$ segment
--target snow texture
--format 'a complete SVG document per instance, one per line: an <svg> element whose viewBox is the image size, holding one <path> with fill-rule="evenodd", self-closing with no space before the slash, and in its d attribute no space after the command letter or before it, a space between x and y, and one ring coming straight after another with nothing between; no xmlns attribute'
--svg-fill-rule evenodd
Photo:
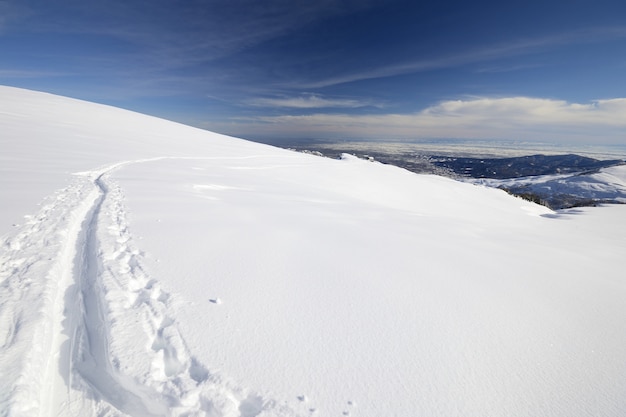
<svg viewBox="0 0 626 417"><path fill-rule="evenodd" d="M110 107L0 86L0 194L3 202L0 213L0 416L364 416L623 416L626 409L626 283L622 274L626 246L625 205L554 212L495 189L407 171L346 155L339 161L251 143ZM624 173L611 168L598 174L615 177Z"/></svg>

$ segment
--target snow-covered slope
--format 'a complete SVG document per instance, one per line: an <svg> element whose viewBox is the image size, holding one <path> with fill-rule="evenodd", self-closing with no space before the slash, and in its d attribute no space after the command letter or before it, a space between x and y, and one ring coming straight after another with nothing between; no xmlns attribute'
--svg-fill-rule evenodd
<svg viewBox="0 0 626 417"><path fill-rule="evenodd" d="M0 416L372 416L621 416L626 408L626 313L623 257L626 247L625 206L613 206L555 213L497 190L414 173L346 156L343 160L331 160L255 144L108 107L22 90L0 87L0 179L2 243L0 257Z"/></svg>
<svg viewBox="0 0 626 417"><path fill-rule="evenodd" d="M626 165L621 165L601 169L596 172L552 175L544 175L505 179L466 179L466 181L476 184L513 190L519 193L532 193L538 197L558 204L559 200L587 201L621 203L626 203Z"/></svg>

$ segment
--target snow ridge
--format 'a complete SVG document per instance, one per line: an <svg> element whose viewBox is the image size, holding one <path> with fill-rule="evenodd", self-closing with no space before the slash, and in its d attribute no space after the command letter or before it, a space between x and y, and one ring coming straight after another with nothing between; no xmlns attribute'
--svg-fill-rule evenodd
<svg viewBox="0 0 626 417"><path fill-rule="evenodd" d="M293 416L293 412L285 407L241 388L220 376L212 373L191 354L171 313L171 295L161 290L158 281L150 277L142 265L142 252L135 248L127 223L122 191L109 177L112 172L125 164L150 161L138 160L114 164L102 169L79 173L75 182L47 201L38 215L29 218L14 236L1 243L4 251L0 258L0 348L3 353L0 364L3 376L0 388L0 416L88 415L111 416L212 416L216 417Z"/></svg>

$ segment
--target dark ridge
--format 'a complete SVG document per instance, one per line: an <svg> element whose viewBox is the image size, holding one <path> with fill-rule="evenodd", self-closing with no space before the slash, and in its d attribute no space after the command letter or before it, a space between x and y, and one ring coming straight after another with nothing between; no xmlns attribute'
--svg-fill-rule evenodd
<svg viewBox="0 0 626 417"><path fill-rule="evenodd" d="M499 187L503 190L510 194L521 198L547 207L554 210L582 207L595 207L604 204L623 204L622 202L610 199L599 199L579 196L570 194L558 193L542 193L531 190L529 186L522 185L513 187Z"/></svg>
<svg viewBox="0 0 626 417"><path fill-rule="evenodd" d="M476 178L504 179L543 175L576 173L581 172L592 172L607 167L623 164L624 160L600 160L573 154L565 155L536 155L508 158L485 158L445 157L435 156L431 157L431 162L437 166L448 169L461 176Z"/></svg>

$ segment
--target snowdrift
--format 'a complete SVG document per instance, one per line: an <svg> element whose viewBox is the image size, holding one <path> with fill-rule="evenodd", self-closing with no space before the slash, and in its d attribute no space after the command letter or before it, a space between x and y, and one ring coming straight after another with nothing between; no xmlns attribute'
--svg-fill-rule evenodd
<svg viewBox="0 0 626 417"><path fill-rule="evenodd" d="M347 156L332 160L261 145L106 106L0 86L0 179L2 245L0 251L0 416L8 416L428 416L622 416L626 407L626 283L623 276L626 228L624 205L554 212L490 188L424 175Z"/></svg>

